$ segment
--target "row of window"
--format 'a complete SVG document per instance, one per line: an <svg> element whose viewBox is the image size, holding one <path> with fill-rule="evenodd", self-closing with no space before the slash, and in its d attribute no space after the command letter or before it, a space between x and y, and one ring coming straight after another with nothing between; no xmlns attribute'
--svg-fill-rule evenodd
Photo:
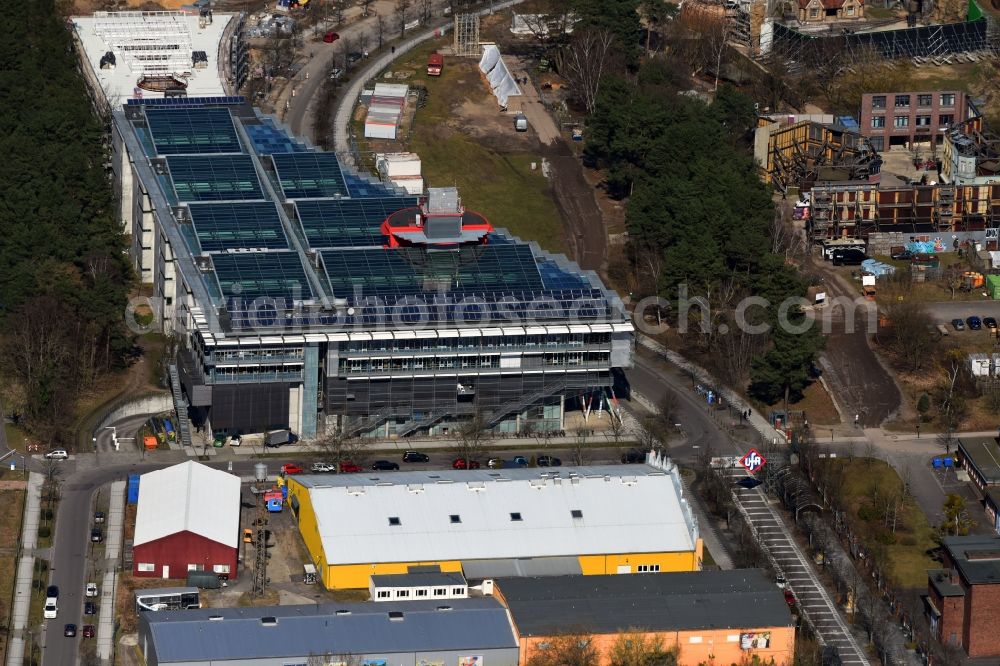
<svg viewBox="0 0 1000 666"><path fill-rule="evenodd" d="M338 375L355 375L376 372L413 372L458 369L550 367L579 366L586 364L610 364L610 354L606 352L585 353L581 352L566 352L522 357L518 356L504 357L497 355L444 357L438 356L403 358L381 358L341 359L338 368Z"/></svg>
<svg viewBox="0 0 1000 666"><path fill-rule="evenodd" d="M908 108L911 104L911 95L907 94L894 95L894 108ZM919 107L929 107L933 106L933 94L917 94L916 105ZM956 102L956 95L953 93L941 93L939 105L945 107L953 107ZM872 97L872 109L885 109L887 102L887 96L883 95L876 95Z"/></svg>
<svg viewBox="0 0 1000 666"><path fill-rule="evenodd" d="M414 590L413 597L436 597L440 598L447 597L448 593L447 588L433 588L433 594L428 594L428 589L418 589ZM399 598L410 598L410 590L395 590L394 596L391 590L379 590L376 597L380 599ZM452 589L452 595L465 595L465 589L461 587L456 587Z"/></svg>
<svg viewBox="0 0 1000 666"><path fill-rule="evenodd" d="M242 360L298 358L302 358L304 354L303 348L298 347L296 348L259 348L237 349L217 349L212 352L212 359L216 362L237 361Z"/></svg>
<svg viewBox="0 0 1000 666"><path fill-rule="evenodd" d="M517 347L606 345L610 343L610 333L594 333L592 334L566 334L511 336L499 337L494 336L482 337L428 338L405 340L388 340L354 341L341 344L340 350L345 353L417 351L442 351L458 349L483 349Z"/></svg>
<svg viewBox="0 0 1000 666"><path fill-rule="evenodd" d="M137 570L140 572L154 572L157 566L153 563L145 563L141 562L137 564ZM218 564L212 567L213 573L220 574L230 574L230 565ZM201 564L193 564L189 563L187 566L187 571L205 571L205 565Z"/></svg>
<svg viewBox="0 0 1000 666"><path fill-rule="evenodd" d="M389 526L401 526L401 519L397 516L391 516L387 518ZM523 519L521 512L512 512L509 514L511 522L521 522ZM461 515L459 514L449 514L449 522L453 524L458 524L462 522ZM583 519L583 514L582 510L574 509L571 512L571 517L575 519ZM657 567L656 571L658 571L658 564Z"/></svg>
<svg viewBox="0 0 1000 666"><path fill-rule="evenodd" d="M910 116L906 115L895 115L893 118L893 126L896 128L904 128L909 126ZM918 127L930 127L933 119L931 115L919 115L914 117L914 124ZM886 125L886 116L879 115L877 116L872 116L871 123L872 128L884 128ZM954 117L952 114L943 114L938 116L938 124L942 126L947 126L953 123Z"/></svg>

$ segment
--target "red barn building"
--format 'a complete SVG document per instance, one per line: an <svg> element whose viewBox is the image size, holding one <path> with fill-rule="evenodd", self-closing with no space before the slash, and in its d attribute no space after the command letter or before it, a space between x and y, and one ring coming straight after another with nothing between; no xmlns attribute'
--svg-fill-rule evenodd
<svg viewBox="0 0 1000 666"><path fill-rule="evenodd" d="M186 578L189 571L207 571L236 578L239 541L240 480L237 476L191 461L141 475L133 549L133 575L143 577Z"/></svg>

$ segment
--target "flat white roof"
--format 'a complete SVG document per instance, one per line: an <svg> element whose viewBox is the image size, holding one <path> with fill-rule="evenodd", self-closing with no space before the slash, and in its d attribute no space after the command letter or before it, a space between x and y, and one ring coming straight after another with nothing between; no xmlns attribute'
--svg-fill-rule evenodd
<svg viewBox="0 0 1000 666"><path fill-rule="evenodd" d="M144 72L131 70L128 57L111 46L98 32L101 23L109 20L108 16L71 17L76 33L82 45L86 61L112 106L118 106L134 96L134 88ZM196 69L189 65L186 72L190 72L186 94L190 97L205 97L222 96L226 95L219 69L219 49L223 34L233 14L213 13L213 21L203 28L199 28L199 17L197 13L175 12L152 12L148 20L162 21L166 17L173 18L179 30L187 30L192 51L205 51L208 63L204 69ZM122 17L118 33L143 41L142 17ZM116 63L114 69L100 69L100 61L107 51L115 53ZM145 90L141 92L144 98L160 98L164 94ZM140 12L110 13L112 17L116 14L143 14Z"/></svg>
<svg viewBox="0 0 1000 666"><path fill-rule="evenodd" d="M547 557L623 553L680 552L694 550L697 530L675 474L646 465L564 468L547 472L535 469L421 472L402 472L295 476L291 481L309 489L327 562L333 564Z"/></svg>
<svg viewBox="0 0 1000 666"><path fill-rule="evenodd" d="M183 531L187 531L234 548L238 543L241 481L238 477L192 461L187 462L144 474L140 478L134 545L139 546Z"/></svg>

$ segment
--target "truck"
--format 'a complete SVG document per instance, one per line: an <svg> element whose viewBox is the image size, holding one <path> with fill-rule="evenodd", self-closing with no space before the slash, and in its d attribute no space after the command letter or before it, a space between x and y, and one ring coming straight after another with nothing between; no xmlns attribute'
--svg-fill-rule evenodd
<svg viewBox="0 0 1000 666"><path fill-rule="evenodd" d="M436 52L433 52L428 56L427 71L428 76L440 76L442 71L444 62L442 55Z"/></svg>
<svg viewBox="0 0 1000 666"><path fill-rule="evenodd" d="M270 448L277 448L286 444L292 444L298 441L298 437L286 429L268 431L265 438L265 447Z"/></svg>
<svg viewBox="0 0 1000 666"><path fill-rule="evenodd" d="M862 293L865 299L872 301L876 301L876 280L874 275L862 275Z"/></svg>
<svg viewBox="0 0 1000 666"><path fill-rule="evenodd" d="M526 117L522 113L518 113L514 119L514 127L517 132L526 132L528 129L528 122Z"/></svg>

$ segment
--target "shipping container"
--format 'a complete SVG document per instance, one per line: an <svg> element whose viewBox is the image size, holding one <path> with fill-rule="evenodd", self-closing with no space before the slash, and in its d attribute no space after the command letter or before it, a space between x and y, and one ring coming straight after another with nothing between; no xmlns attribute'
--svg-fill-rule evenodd
<svg viewBox="0 0 1000 666"><path fill-rule="evenodd" d="M127 502L130 504L137 504L139 495L140 475L138 474L129 474L128 478L127 493Z"/></svg>

